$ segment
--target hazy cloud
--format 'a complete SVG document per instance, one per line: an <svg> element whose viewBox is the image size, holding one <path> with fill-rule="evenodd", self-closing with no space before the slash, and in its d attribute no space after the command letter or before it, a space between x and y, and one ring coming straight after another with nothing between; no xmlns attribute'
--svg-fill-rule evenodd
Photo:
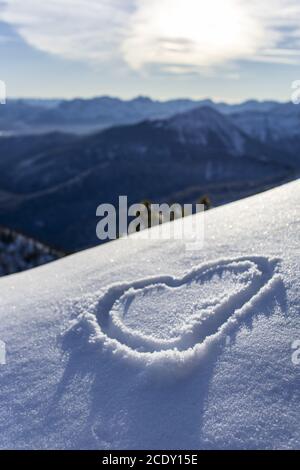
<svg viewBox="0 0 300 470"><path fill-rule="evenodd" d="M0 19L13 25L24 40L32 46L40 50L70 59L100 62L120 55L119 49L124 37L125 31L128 24L131 11L131 0L34 0L6 0L6 5L1 8Z"/></svg>
<svg viewBox="0 0 300 470"><path fill-rule="evenodd" d="M125 61L130 68L140 70L151 65L159 66L173 73L183 73L187 71L199 71L233 64L240 60L261 61L288 64L300 64L299 50L300 38L300 0L267 0L263 2L256 0L155 0L6 0L5 5L1 6L0 19L12 25L23 39L33 47L65 58L100 63L108 60Z"/></svg>

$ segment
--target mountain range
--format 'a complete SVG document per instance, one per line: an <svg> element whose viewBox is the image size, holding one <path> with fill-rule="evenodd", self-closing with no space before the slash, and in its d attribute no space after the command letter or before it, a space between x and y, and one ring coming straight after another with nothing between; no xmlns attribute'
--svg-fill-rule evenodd
<svg viewBox="0 0 300 470"><path fill-rule="evenodd" d="M56 100L34 100L30 99L8 100L6 106L0 106L0 135L21 134L34 134L57 131L85 134L117 125L133 124L145 120L165 119L173 115L191 110L195 108L208 106L224 114L229 114L243 112L268 112L281 104L271 101L261 102L251 100L241 104L231 105L224 103L215 103L210 99L200 100L180 99L165 101L155 101L143 96L127 101L105 96L90 99Z"/></svg>
<svg viewBox="0 0 300 470"><path fill-rule="evenodd" d="M300 140L294 127L295 135L289 126L286 132L275 133L274 127L279 128L281 114L269 109L270 103L259 103L260 110L252 110L256 103L250 102L230 111L226 105L222 114L214 106L202 105L166 118L143 120L137 123L111 127L88 135L74 135L56 132L43 135L15 136L0 139L0 223L34 237L47 244L63 251L71 252L96 245L99 241L96 237L96 209L102 202L117 204L119 195L128 195L128 204L149 200L153 202L186 203L195 202L204 195L208 195L215 206L241 198L269 188L294 178L299 174L300 162L299 158ZM268 132L263 133L256 118L257 114L268 114ZM295 106L291 112L290 119L297 119L299 109ZM277 105L286 113L291 108L287 105ZM40 102L32 106L40 109ZM138 100L152 105L149 100ZM53 106L48 105L48 110L52 112ZM251 123L252 112L255 120Z"/></svg>

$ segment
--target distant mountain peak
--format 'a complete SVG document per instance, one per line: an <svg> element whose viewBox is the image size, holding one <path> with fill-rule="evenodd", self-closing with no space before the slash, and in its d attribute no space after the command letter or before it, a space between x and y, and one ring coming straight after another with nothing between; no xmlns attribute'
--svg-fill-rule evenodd
<svg viewBox="0 0 300 470"><path fill-rule="evenodd" d="M179 134L181 142L189 142L204 145L212 145L212 141L223 145L231 154L240 155L244 153L246 143L248 139L231 121L229 117L223 115L216 110L208 106L201 106L186 112L178 114L167 121L167 125L172 129L176 130Z"/></svg>

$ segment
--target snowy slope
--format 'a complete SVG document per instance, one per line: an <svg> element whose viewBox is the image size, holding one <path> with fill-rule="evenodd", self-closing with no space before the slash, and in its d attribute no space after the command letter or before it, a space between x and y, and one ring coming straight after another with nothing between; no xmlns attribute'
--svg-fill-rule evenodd
<svg viewBox="0 0 300 470"><path fill-rule="evenodd" d="M95 448L99 449L240 448L300 448L300 365L292 362L293 342L300 339L299 295L300 289L299 216L300 186L298 181L260 195L213 210L199 216L205 219L205 244L202 250L186 250L183 241L163 242L141 240L142 233L131 238L107 244L36 269L0 280L0 338L7 343L7 364L0 366L0 448Z"/></svg>

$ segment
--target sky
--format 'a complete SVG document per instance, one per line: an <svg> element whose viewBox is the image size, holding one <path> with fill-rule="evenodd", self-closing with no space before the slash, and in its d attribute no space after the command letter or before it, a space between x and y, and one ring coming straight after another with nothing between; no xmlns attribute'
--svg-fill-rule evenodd
<svg viewBox="0 0 300 470"><path fill-rule="evenodd" d="M103 95L117 96L126 99L141 95L163 100L178 97L187 97L199 99L208 97L220 101L237 102L252 98L290 100L292 82L300 79L300 0L147 0L0 0L0 79L6 82L8 97L31 97L58 98L89 97Z"/></svg>

